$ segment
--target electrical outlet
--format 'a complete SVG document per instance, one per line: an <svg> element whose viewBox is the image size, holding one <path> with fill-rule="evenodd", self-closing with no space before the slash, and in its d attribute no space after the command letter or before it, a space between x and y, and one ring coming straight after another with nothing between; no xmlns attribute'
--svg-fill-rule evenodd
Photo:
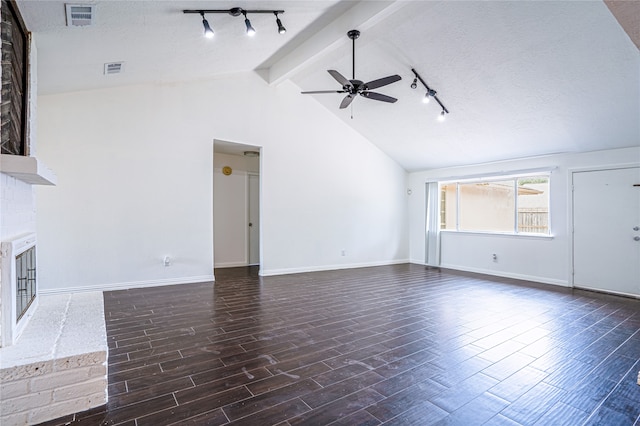
<svg viewBox="0 0 640 426"><path fill-rule="evenodd" d="M637 384L640 385L640 372L638 372Z"/></svg>
<svg viewBox="0 0 640 426"><path fill-rule="evenodd" d="M346 251L347 250L343 249L341 251L341 256L346 256Z"/></svg>
<svg viewBox="0 0 640 426"><path fill-rule="evenodd" d="M171 258L168 256L164 256L163 261L163 265L166 267L171 266Z"/></svg>
<svg viewBox="0 0 640 426"><path fill-rule="evenodd" d="M492 254L492 258L493 262L497 262L498 261L497 254L493 253L495 254Z"/></svg>

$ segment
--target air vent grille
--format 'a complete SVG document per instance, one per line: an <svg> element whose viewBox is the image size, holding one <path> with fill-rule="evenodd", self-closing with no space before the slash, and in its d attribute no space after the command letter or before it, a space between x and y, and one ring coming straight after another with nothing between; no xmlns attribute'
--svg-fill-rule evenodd
<svg viewBox="0 0 640 426"><path fill-rule="evenodd" d="M95 5L85 4L65 4L67 21L67 26L90 26L94 24L95 9Z"/></svg>
<svg viewBox="0 0 640 426"><path fill-rule="evenodd" d="M105 63L104 66L104 74L107 75L118 74L123 72L124 68L124 62L113 62L111 63Z"/></svg>

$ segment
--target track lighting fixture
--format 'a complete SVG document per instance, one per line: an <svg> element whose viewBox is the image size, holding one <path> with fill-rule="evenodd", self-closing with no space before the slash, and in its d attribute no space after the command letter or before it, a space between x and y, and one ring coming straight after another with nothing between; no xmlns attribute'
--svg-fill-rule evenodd
<svg viewBox="0 0 640 426"><path fill-rule="evenodd" d="M235 6L234 8L221 10L222 9L205 9L183 10L183 13L188 14L198 14L202 16L202 25L203 23L205 37L212 38L214 33L212 28L205 17L206 13L227 14L236 17L242 15L244 18L247 35L252 36L254 35L256 31L247 16L247 14L262 14L267 13L275 15L279 33L282 34L286 33L286 29L282 23L278 15L284 13L284 10L245 10Z"/></svg>
<svg viewBox="0 0 640 426"><path fill-rule="evenodd" d="M417 82L418 80L423 84L426 89L425 95L423 99L423 103L429 103L430 98L434 98L439 105L443 109L438 117L438 121L444 121L445 115L449 113L447 109L439 99L437 96L437 92L429 87L416 70L412 68L411 71L414 73L415 77L411 87L414 90L417 86Z"/></svg>
<svg viewBox="0 0 640 426"><path fill-rule="evenodd" d="M247 12L244 10L242 10L242 13L245 19L244 21L246 26L246 31L247 35L252 36L254 36L256 32L254 28L252 26L250 21L247 17Z"/></svg>
<svg viewBox="0 0 640 426"><path fill-rule="evenodd" d="M205 37L209 38L213 38L214 34L213 30L210 26L207 20L206 20L204 12L201 12L203 26L204 28L204 33Z"/></svg>
<svg viewBox="0 0 640 426"><path fill-rule="evenodd" d="M276 23L278 27L278 33L282 34L286 33L286 29L283 25L281 21L278 16L278 11L274 11L274 15L276 16Z"/></svg>
<svg viewBox="0 0 640 426"><path fill-rule="evenodd" d="M425 94L424 98L423 99L423 103L427 104L428 103L429 103L431 97L433 97L436 95L436 91L432 90L433 89L428 89Z"/></svg>

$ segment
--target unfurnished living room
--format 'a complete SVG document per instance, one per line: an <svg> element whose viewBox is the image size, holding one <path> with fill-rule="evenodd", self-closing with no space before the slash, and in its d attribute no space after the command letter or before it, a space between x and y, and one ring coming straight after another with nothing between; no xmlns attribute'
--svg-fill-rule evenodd
<svg viewBox="0 0 640 426"><path fill-rule="evenodd" d="M0 313L0 425L17 425L571 425L640 425L640 1L563 1L261 0L233 1L201 0L1 0Z"/></svg>

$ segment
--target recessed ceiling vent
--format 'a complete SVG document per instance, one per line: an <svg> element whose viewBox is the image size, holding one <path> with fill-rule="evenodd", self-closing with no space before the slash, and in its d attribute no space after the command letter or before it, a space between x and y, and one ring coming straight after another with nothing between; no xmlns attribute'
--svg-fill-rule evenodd
<svg viewBox="0 0 640 426"><path fill-rule="evenodd" d="M94 24L95 9L95 5L87 4L65 4L66 11L67 25L71 27L84 26L90 26Z"/></svg>
<svg viewBox="0 0 640 426"><path fill-rule="evenodd" d="M123 72L124 68L124 62L113 62L111 63L105 63L104 66L104 74L107 75L119 74Z"/></svg>

